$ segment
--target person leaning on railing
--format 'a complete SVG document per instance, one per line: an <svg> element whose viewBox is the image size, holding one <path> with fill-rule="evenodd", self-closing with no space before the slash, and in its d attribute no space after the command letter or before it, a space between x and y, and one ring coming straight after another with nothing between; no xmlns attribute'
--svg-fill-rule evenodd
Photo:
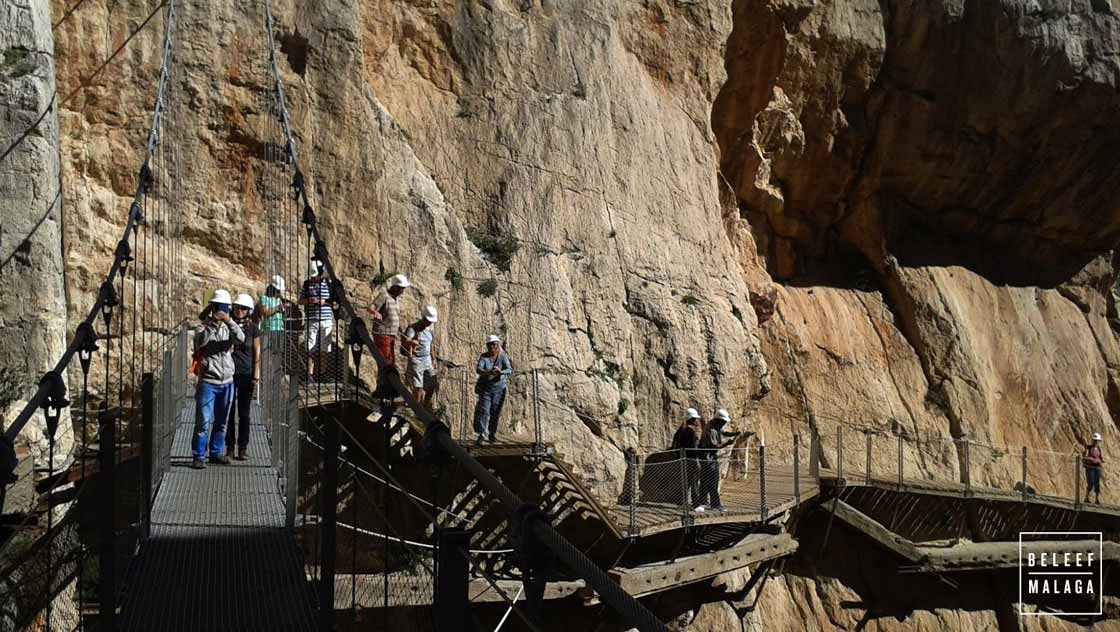
<svg viewBox="0 0 1120 632"><path fill-rule="evenodd" d="M706 510L705 502L712 511L722 512L726 511L722 504L719 493L720 479L720 464L718 458L718 450L731 445L740 434L739 432L727 432L723 430L731 420L729 413L726 409L721 408L705 427L699 442L699 450L702 459L701 468L701 484L700 503L695 509L698 513Z"/></svg>

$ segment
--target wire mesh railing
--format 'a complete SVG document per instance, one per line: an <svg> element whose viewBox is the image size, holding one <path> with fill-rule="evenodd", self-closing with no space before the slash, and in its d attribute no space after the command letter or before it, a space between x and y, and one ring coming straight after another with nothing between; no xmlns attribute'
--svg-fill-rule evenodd
<svg viewBox="0 0 1120 632"><path fill-rule="evenodd" d="M0 529L0 604L0 626L50 631L83 629L97 619L109 630L120 595L122 573L144 532L146 512L167 463L144 451L162 438L159 424L185 375L169 375L168 354L180 357L169 345L181 334L176 328L184 315L182 301L171 299L184 281L182 189L178 176L183 102L177 87L176 1L170 0L151 12L148 20L163 12L163 38L151 117L134 191L121 236L112 252L112 263L99 285L96 297L66 348L14 419L6 419L0 450L4 500L10 494L22 498L19 520ZM44 455L16 449L27 439L24 429L40 411L43 415ZM11 484L12 472L30 457L38 461ZM79 394L72 403L68 397L68 385Z"/></svg>
<svg viewBox="0 0 1120 632"><path fill-rule="evenodd" d="M1079 505L1088 500L1096 501L1096 493L1089 499L1088 480L1090 474L1079 451L1064 452L1024 446L998 446L966 437L950 438L927 432L919 432L895 426L891 428L876 428L818 420L814 436L819 445L820 465L830 477L854 483L889 485L901 490L911 487L932 487L970 494L1002 495L1010 498L1063 500ZM1105 504L1112 504L1116 500L1102 487Z"/></svg>
<svg viewBox="0 0 1120 632"><path fill-rule="evenodd" d="M668 523L690 524L719 515L749 521L770 519L780 511L800 503L802 496L816 487L816 480L811 475L808 458L799 435L795 435L789 445L777 450L774 446L753 443L745 447L717 449L685 449L643 453L628 451L626 475L618 504L628 536L642 535L645 529Z"/></svg>

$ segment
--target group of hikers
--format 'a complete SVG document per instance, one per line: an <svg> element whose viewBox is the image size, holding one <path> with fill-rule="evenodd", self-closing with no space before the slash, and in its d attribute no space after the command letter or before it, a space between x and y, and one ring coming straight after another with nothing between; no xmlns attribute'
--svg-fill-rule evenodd
<svg viewBox="0 0 1120 632"><path fill-rule="evenodd" d="M686 460L686 488L687 496L684 501L693 503L694 512L708 511L725 512L720 496L720 462L717 455L720 449L731 445L743 433L725 430L731 419L729 412L722 408L717 411L716 415L701 427L701 414L694 408L688 408L683 422L673 436L671 450L682 452Z"/></svg>
<svg viewBox="0 0 1120 632"><path fill-rule="evenodd" d="M274 276L258 301L244 292L233 299L226 289L214 289L199 317L200 322L194 329L192 373L197 374L195 428L192 446L192 467L202 470L207 462L222 465L248 458L251 406L260 377L260 343L262 334L293 329L294 307L285 299L286 283L282 276ZM412 286L405 274L393 275L368 309L376 352L395 370L398 352L407 360L402 380L414 398L429 406L438 386L434 345L434 326L439 320L435 306L425 306L417 318L401 331L401 295ZM317 261L312 261L297 300L302 309L303 346L307 357L307 381L329 381L331 372L323 366L331 357L335 323L335 302L330 284ZM498 335L488 335L485 340L486 349L479 357L475 366L477 399L473 422L477 445L497 440L499 421L513 367ZM379 375L379 390L386 388L383 370Z"/></svg>
<svg viewBox="0 0 1120 632"><path fill-rule="evenodd" d="M248 458L251 406L260 377L261 333L285 331L291 307L285 299L286 283L280 275L273 277L258 301L244 292L233 298L226 289L214 289L194 331L192 372L197 375L195 424L192 467L200 470L208 462L225 465ZM429 406L438 386L433 328L439 320L435 306L424 306L417 318L401 331L401 297L412 284L404 274L393 275L368 309L376 351L395 369L398 351L406 360L403 382L414 398ZM685 452L688 502L694 503L694 511L724 511L719 492L719 450L732 444L741 433L724 430L731 421L729 412L722 408L701 428L702 417L695 408L688 408L683 422L674 435L671 449ZM331 286L317 262L313 260L297 298L303 315L303 341L307 354L307 379L313 381L329 377L322 364L332 351L335 317ZM486 441L495 442L512 365L499 337L491 334L485 338L486 349L476 361L476 403L472 420L477 446ZM1091 493L1099 505L1102 463L1101 435L1095 432L1083 448L1082 458L1086 476L1086 500Z"/></svg>

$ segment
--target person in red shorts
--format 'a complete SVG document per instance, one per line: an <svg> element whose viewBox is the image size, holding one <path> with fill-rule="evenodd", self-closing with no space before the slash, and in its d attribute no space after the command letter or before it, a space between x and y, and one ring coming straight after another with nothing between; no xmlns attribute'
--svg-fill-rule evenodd
<svg viewBox="0 0 1120 632"><path fill-rule="evenodd" d="M411 286L407 277L401 273L391 277L387 288L378 295L373 304L369 309L373 323L373 338L376 352L392 367L395 363L395 350L399 335L400 321L400 307L399 300L405 289ZM379 390L383 390L382 378L379 373Z"/></svg>

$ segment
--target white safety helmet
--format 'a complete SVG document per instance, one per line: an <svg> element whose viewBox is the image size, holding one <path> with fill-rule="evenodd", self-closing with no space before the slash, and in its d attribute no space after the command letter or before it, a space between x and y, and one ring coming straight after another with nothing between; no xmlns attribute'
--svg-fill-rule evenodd
<svg viewBox="0 0 1120 632"><path fill-rule="evenodd" d="M397 287L406 288L411 287L411 284L406 276L402 274L397 274L390 278L389 288Z"/></svg>
<svg viewBox="0 0 1120 632"><path fill-rule="evenodd" d="M501 343L501 339L496 335L490 334L492 335L487 336L486 341L487 346L492 343Z"/></svg>
<svg viewBox="0 0 1120 632"><path fill-rule="evenodd" d="M725 409L722 408L717 411L716 417L719 419L729 423L731 419L729 412Z"/></svg>
<svg viewBox="0 0 1120 632"><path fill-rule="evenodd" d="M255 307L255 303L253 298L249 295L245 293L242 293L237 296L233 302L234 306L239 306L247 308L251 310Z"/></svg>
<svg viewBox="0 0 1120 632"><path fill-rule="evenodd" d="M1099 433L1093 433L1092 438L1093 440L1098 441L1102 440L1102 435Z"/></svg>
<svg viewBox="0 0 1120 632"><path fill-rule="evenodd" d="M701 417L700 413L694 408L689 407L686 412L686 419L700 419Z"/></svg>
<svg viewBox="0 0 1120 632"><path fill-rule="evenodd" d="M219 288L219 289L214 290L209 301L210 303L225 304L231 304L231 296L227 290Z"/></svg>
<svg viewBox="0 0 1120 632"><path fill-rule="evenodd" d="M319 265L317 260L312 260L309 262L308 273L308 277L314 277L320 275L320 270Z"/></svg>
<svg viewBox="0 0 1120 632"><path fill-rule="evenodd" d="M424 308L422 314L423 318L430 323L434 323L438 321L438 316L437 311L435 307L429 305Z"/></svg>
<svg viewBox="0 0 1120 632"><path fill-rule="evenodd" d="M280 292L284 292L286 288L285 279L281 276L277 275L272 277L271 284L276 290Z"/></svg>

